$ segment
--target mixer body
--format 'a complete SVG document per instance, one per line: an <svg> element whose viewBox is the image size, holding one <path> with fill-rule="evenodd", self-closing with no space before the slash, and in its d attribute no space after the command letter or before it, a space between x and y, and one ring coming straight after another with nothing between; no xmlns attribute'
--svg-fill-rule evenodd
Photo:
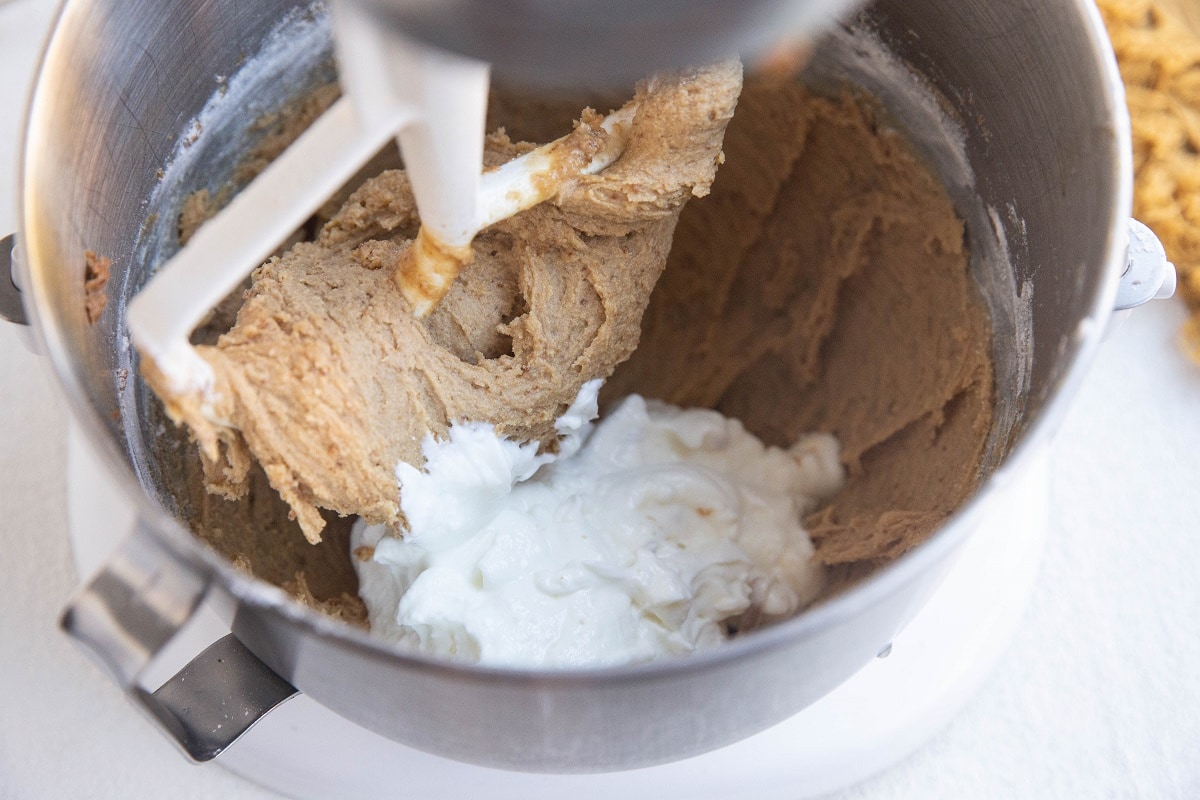
<svg viewBox="0 0 1200 800"><path fill-rule="evenodd" d="M835 15L861 3L851 0L628 0L536 0L518 3L500 3L482 0L342 0L362 4L383 23L404 34L439 47L491 63L500 76L529 83L560 86L625 85L656 70L713 61L738 53L751 62L791 43L812 41L835 20Z"/></svg>

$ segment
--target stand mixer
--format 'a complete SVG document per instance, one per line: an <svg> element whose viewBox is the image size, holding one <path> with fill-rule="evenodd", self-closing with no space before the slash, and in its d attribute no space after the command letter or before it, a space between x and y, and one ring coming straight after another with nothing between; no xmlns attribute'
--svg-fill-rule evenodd
<svg viewBox="0 0 1200 800"><path fill-rule="evenodd" d="M120 633L138 633L122 609L133 607L155 613L225 604L228 612L218 615L223 631L232 628L264 671L268 666L305 694L292 704L307 703L385 748L391 747L432 763L445 763L418 751L431 750L465 760L554 770L615 769L649 744L659 762L715 748L785 719L810 733L810 741L821 741L821 722L803 723L804 715L791 716L850 677L853 685L855 672L896 637L896 655L870 665L875 668L895 665L902 652L924 652L944 661L933 648L904 648L897 634L918 612L960 553L967 564L966 545L991 541L1022 551L1019 575L1031 578L1037 556L1039 499L1046 488L1043 471L1046 441L1098 340L1099 331L1112 308L1122 261L1129 197L1127 137L1115 93L1115 66L1103 58L1103 34L1093 12L1074 2L1053 3L1036 9L993 8L990 4L917 4L880 2L873 24L891 32L886 42L898 55L883 56L843 40L840 53L858 61L846 72L846 62L826 59L824 76L833 81L850 79L883 96L887 88L881 78L888 64L927 66L934 98L952 105L963 127L952 136L948 167L940 171L965 218L979 254L992 242L1005 251L1010 280L1029 283L1047 302L1029 308L1042 357L1022 379L1030 399L1014 432L1012 454L979 494L928 543L812 614L759 636L736 641L712 658L693 661L678 670L669 665L629 673L557 676L492 674L484 671L429 669L426 663L404 661L356 633L294 606L275 588L249 582L194 541L156 502L139 469L142 443L109 410L127 402L124 395L115 396L110 374L94 366L108 359L128 359L121 333L63 325L78 298L56 288L68 283L55 277L55 265L68 265L85 244L120 256L128 229L136 233L144 223L142 207L134 207L120 228L111 219L91 220L91 211L130 208L127 198L143 199L150 190L139 187L122 195L108 192L108 176L92 180L72 170L92 163L70 155L92 142L85 137L77 144L74 129L60 124L59 95L66 104L70 92L51 93L45 89L74 85L64 78L78 71L108 77L103 70L87 71L93 52L70 46L71 36L90 30L86 11L102 7L99 30L115 36L128 9L80 2L60 23L30 115L30 128L23 241L28 267L22 274L26 302L50 357L54 358L75 408L105 459L98 469L124 481L114 493L123 492L144 522L97 582L85 590L66 623L69 632L95 651L145 642L140 636L115 643L104 626L117 622ZM190 365L184 348L193 317L179 310L202 312L220 294L217 285L233 286L308 214L300 208L318 194L314 179L300 167L319 170L327 187L353 172L375 146L385 143L402 126L423 117L426 110L444 111L447 86L475 99L461 105L462 135L439 151L440 138L429 128L410 146L404 133L400 141L410 164L424 147L437 171L462 178L464 185L482 186L477 155L465 159L463 152L478 153L482 129L481 88L487 81L487 69L472 57L495 59L498 71L508 62L514 75L527 75L520 59L533 51L523 46L506 62L503 54L439 38L439 26L416 14L425 3L336 7L339 55L349 98L318 121L311 150L300 140L294 150L308 155L308 165L298 158L288 171L286 154L277 173L262 175L256 184L276 187L276 199L289 206L272 209L262 197L264 216L242 212L255 221L252 229L231 229L228 241L212 232L208 244L197 238L178 258L186 260L206 251L213 263L229 263L229 270L194 274L177 262L162 269L163 290L156 281L129 306L129 322L137 342L155 357L177 364L179 381L203 391L203 373ZM867 742L871 719L909 721L902 739L910 744L876 748L873 762L821 785L824 790L885 765L930 731L928 721L945 719L969 692L968 681L929 705L904 715L875 696L858 703L858 711L840 712L834 717L858 720L857 742ZM995 594L981 593L974 605L964 602L963 581L946 602L966 613L966 629L976 631L989 644L1001 643L1014 624L1027 585L1024 577L1011 579L1000 591L1009 592L1001 602ZM423 224L444 242L455 243L452 230L465 237L482 219L474 191L456 195L472 202L428 200L429 192L417 190ZM393 65L370 75L385 75L408 59L413 75L422 77L406 89L389 86L374 90L389 100L361 114L353 107L373 90L359 90L355 61L364 66ZM1046 155L1050 162L1084 166L1061 174L1030 173L1023 183L1010 180L1018 164L1028 163L1022 133L1031 127L1049 132L1039 142L1058 149ZM143 706L148 698L134 692L142 670L163 644L151 642L140 650L130 647L120 652L130 658L117 664L116 678ZM158 559L179 560L180 571L196 578L193 582L138 584L143 566ZM460 50L467 56L451 56L409 43L396 46L372 17L392 20L418 38ZM87 206L74 205L70 220L59 221L54 214L68 205L54 190L82 185L93 187L94 196ZM443 724L433 717L421 718L420 710L435 708L477 714L476 725ZM931 129L923 118L906 116L901 106L887 107L921 143L943 144L922 139ZM329 130L351 135L339 145L345 152L328 164L318 159L331 152ZM979 667L962 672L979 675L990 661L991 648L982 647L966 658ZM997 78L994 66L1015 51L1025 55L1003 79ZM395 697L355 694L361 685L394 685ZM787 750L797 728L788 728L776 742L782 762L796 757ZM410 730L392 730L417 706L416 742ZM163 615L157 633L174 633L183 620ZM991 575L998 559L986 556L976 563L977 575ZM880 695L899 700L917 694L895 684ZM864 755L852 746L827 763L842 763ZM583 754L569 746L594 733L595 746ZM1003 623L986 623L977 612L984 610L1002 611ZM680 698L688 698L687 720L704 720L704 726L679 721ZM943 640L943 654L956 652L965 639ZM1024 44L1045 35L1053 39L1049 46L1031 49ZM718 56L732 49L728 39L704 52ZM942 675L914 667L912 674L937 682ZM427 185L449 193L454 182L449 178ZM622 58L616 61L638 74L644 66ZM114 169L114 175L142 177L145 171ZM748 5L755 14L787 5ZM614 789L627 777L645 773L613 773ZM223 215L210 222L208 231L219 231L225 223ZM241 770L261 781L269 781L251 765ZM131 273L123 284L136 287L144 276ZM304 788L271 781L285 790L303 794ZM162 595L142 595L145 585L155 585ZM160 290L161 305L141 301ZM562 789L564 784L546 776L545 787ZM551 766L529 766L525 758L542 759ZM164 553L137 550L149 544L160 545ZM278 216L268 235L264 220L272 214ZM172 286L177 274L196 283ZM984 537L981 522L987 519L994 535ZM481 25L493 12L476 9ZM979 36L980 30L1002 31L992 38ZM104 94L105 109L121 106ZM152 154L145 159L156 167L163 159ZM1070 86L1069 98L1058 96L1060 87ZM80 136L91 132L85 123L76 127ZM722 728L727 718L735 718L737 727ZM141 110L142 99L123 100ZM530 708L542 715L530 725ZM156 54L171 55L158 44L153 44ZM983 580L967 580L968 586L983 587ZM113 162L122 157L126 151L117 146ZM946 682L927 693L936 698ZM461 10L473 7L464 2L449 7ZM318 135L323 125L328 129L323 144ZM169 70L188 68L171 60ZM617 68L610 77L618 80L625 72ZM457 216L458 228L443 221ZM170 607L156 605L161 599L172 600ZM466 744L445 737L465 736ZM245 203L254 201L252 184ZM105 597L97 592L102 587L113 593ZM402 103L412 103L402 114L398 109ZM611 128L618 132L621 120L615 119ZM148 186L153 180L153 167L146 176ZM1074 272L1080 263L1093 269ZM500 36L500 44L519 40ZM1005 538L1008 530L1024 535ZM677 42L664 37L657 45ZM441 740L418 738L426 733ZM936 161L937 153L921 152ZM604 727L590 723L602 718ZM52 157L34 158L43 151ZM200 70L215 69L206 62ZM511 21L519 17L509 8Z"/></svg>

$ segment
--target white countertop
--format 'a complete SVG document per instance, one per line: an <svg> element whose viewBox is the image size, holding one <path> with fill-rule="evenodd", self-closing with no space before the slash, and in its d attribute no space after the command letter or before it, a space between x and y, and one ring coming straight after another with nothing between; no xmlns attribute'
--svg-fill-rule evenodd
<svg viewBox="0 0 1200 800"><path fill-rule="evenodd" d="M1024 624L984 688L951 725L907 762L839 796L847 799L922 798L1200 797L1200 543L1200 369L1189 365L1174 345L1175 332L1185 316L1181 302L1171 300L1138 310L1106 343L1056 442L1053 478L1054 511L1046 560ZM57 615L76 583L67 541L65 466L66 416L46 364L25 350L16 327L0 323L0 394L4 408L0 468L0 523L5 555L0 567L0 798L261 798L274 796L213 766L191 767L56 630ZM0 2L0 145L0 235L14 229L16 145L25 92L53 5L45 0Z"/></svg>

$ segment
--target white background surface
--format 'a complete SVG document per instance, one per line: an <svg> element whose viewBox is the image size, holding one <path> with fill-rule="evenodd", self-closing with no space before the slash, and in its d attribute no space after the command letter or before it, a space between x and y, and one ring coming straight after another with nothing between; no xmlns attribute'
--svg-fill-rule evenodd
<svg viewBox="0 0 1200 800"><path fill-rule="evenodd" d="M1057 441L1053 475L1055 506L1046 563L1023 626L981 693L947 729L900 767L839 796L848 799L912 798L1200 797L1200 434L1200 369L1189 366L1173 344L1184 313L1181 303L1170 300L1139 310L1106 344ZM0 726L0 798L272 797L215 767L190 767L56 630L57 614L76 583L67 545L64 472L66 417L45 364L24 350L16 328L0 322ZM0 234L14 229L16 143L28 82L52 6L43 0L0 2L0 215Z"/></svg>

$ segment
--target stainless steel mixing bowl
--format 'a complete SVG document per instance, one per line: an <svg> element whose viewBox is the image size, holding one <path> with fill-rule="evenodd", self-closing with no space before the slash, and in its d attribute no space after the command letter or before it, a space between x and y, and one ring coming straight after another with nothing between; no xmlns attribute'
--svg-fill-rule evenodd
<svg viewBox="0 0 1200 800"><path fill-rule="evenodd" d="M993 434L994 468L978 495L925 543L850 590L788 621L697 656L640 666L581 671L539 672L447 664L404 653L296 604L281 590L240 573L199 541L171 515L143 435L143 397L123 321L125 302L155 265L144 240L155 230L150 197L183 132L224 80L263 47L278 19L300 7L292 0L72 0L65 5L45 54L27 122L21 187L18 274L25 309L75 416L137 509L142 522L101 573L74 599L63 624L195 759L210 758L294 687L344 717L397 741L452 758L522 770L581 771L637 767L696 754L759 731L815 701L872 659L919 609L973 529L992 488L1026 466L1028 453L1054 431L1113 309L1125 257L1131 188L1128 123L1116 67L1097 13L1089 0L881 0L820 47L810 77L819 83L849 77L881 92L894 117L909 128L920 124L900 93L888 98L888 70L905 64L951 124L941 139L916 130L918 144L942 173L967 221L976 270L997 316L997 353L1007 422ZM201 602L224 609L233 633L156 693L140 686L138 676ZM83 317L83 252L90 249L113 258L109 312L93 327ZM326 56L318 49L295 47L292 59L311 68ZM882 45L885 55L860 45L867 39Z"/></svg>

